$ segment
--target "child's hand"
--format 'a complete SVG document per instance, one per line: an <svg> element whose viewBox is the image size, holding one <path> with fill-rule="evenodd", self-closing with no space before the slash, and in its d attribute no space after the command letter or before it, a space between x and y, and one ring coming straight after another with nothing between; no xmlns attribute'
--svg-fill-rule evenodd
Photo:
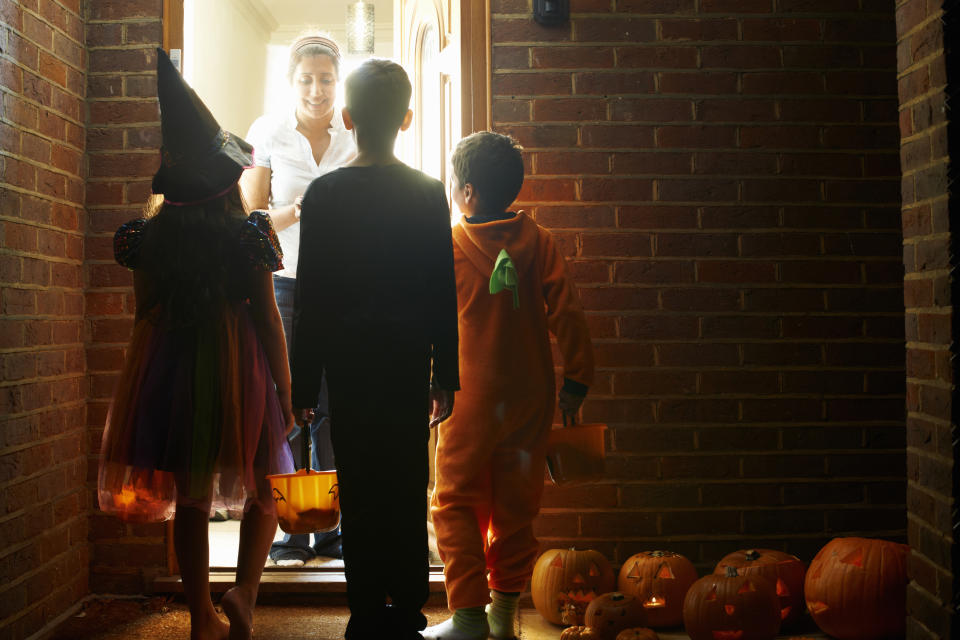
<svg viewBox="0 0 960 640"><path fill-rule="evenodd" d="M578 412L586 396L571 393L561 388L558 395L558 401L559 407L564 417L570 419L571 423L575 422L576 413Z"/></svg>
<svg viewBox="0 0 960 640"><path fill-rule="evenodd" d="M289 435L294 426L294 417L290 394L289 393L279 393L280 406L282 411L285 427L285 435Z"/></svg>
<svg viewBox="0 0 960 640"><path fill-rule="evenodd" d="M429 425L431 429L436 426L451 416L454 404L454 392L440 389L431 389L430 394L431 419Z"/></svg>
<svg viewBox="0 0 960 640"><path fill-rule="evenodd" d="M296 409L294 413L296 424L303 426L311 425L315 419L315 413L313 407L308 409Z"/></svg>

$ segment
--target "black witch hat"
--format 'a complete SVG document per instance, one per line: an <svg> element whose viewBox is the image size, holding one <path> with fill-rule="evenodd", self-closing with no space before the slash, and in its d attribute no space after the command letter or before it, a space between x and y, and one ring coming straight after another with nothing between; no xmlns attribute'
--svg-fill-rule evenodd
<svg viewBox="0 0 960 640"><path fill-rule="evenodd" d="M244 169L253 165L253 147L241 138L222 129L196 93L188 86L163 49L158 49L157 73L158 95L161 113L162 163L153 179L152 188L154 193L163 194L166 203L177 205L196 204L219 196L236 183Z"/></svg>

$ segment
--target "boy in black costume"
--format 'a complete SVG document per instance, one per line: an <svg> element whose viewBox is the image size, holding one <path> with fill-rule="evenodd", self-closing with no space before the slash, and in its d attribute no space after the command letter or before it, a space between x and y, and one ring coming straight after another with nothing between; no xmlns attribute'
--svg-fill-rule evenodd
<svg viewBox="0 0 960 640"><path fill-rule="evenodd" d="M428 598L427 502L429 425L445 420L453 408L453 392L459 388L456 291L448 206L443 184L402 163L392 154L397 132L410 126L410 82L401 66L385 60L368 60L347 78L344 123L355 134L359 156L349 165L314 180L303 197L301 219L301 247L312 247L299 258L291 361L294 407L315 407L324 368L327 375L334 452L339 484L344 558L351 615L345 638L419 638L426 621L420 610ZM309 411L295 410L302 420ZM390 545L383 545L388 530Z"/></svg>

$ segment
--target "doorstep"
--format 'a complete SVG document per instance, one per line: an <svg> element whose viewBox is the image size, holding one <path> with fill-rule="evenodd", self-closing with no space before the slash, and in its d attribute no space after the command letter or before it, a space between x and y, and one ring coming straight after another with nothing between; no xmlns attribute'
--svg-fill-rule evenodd
<svg viewBox="0 0 960 640"><path fill-rule="evenodd" d="M285 568L269 567L262 575L259 592L259 600L263 601L273 594L311 596L322 596L323 603L345 603L346 591L346 579L343 571L326 569L314 570L299 568ZM235 584L235 572L231 570L210 570L210 589L212 593L222 593ZM434 605L446 605L443 572L431 571L429 575L430 595L428 603ZM183 585L179 575L155 577L153 585L153 593L183 593Z"/></svg>

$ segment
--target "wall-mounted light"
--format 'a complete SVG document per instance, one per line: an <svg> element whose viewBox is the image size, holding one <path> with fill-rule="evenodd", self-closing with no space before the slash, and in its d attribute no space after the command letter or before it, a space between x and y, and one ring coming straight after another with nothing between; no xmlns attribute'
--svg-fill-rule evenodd
<svg viewBox="0 0 960 640"><path fill-rule="evenodd" d="M551 26L563 24L569 20L569 0L534 0L533 5L533 16L535 21L545 26Z"/></svg>
<svg viewBox="0 0 960 640"><path fill-rule="evenodd" d="M371 3L360 0L348 3L347 8L346 28L347 32L347 53L352 54L374 54L374 46L375 6Z"/></svg>

